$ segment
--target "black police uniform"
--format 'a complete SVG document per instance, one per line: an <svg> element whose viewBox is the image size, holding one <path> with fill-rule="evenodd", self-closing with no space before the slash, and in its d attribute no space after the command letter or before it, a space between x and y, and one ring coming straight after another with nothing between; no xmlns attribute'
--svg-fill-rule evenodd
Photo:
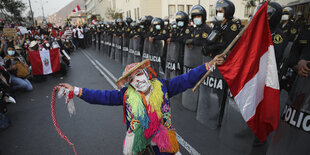
<svg viewBox="0 0 310 155"><path fill-rule="evenodd" d="M239 33L242 27L241 22L239 19L233 18L235 19L227 20L222 26L220 22L216 22L213 28L213 31L217 31L219 36L217 40L214 42L210 42L212 41L205 42L205 45L203 50L203 54L206 56L208 56L213 57L223 52L225 49Z"/></svg>
<svg viewBox="0 0 310 155"><path fill-rule="evenodd" d="M298 33L298 28L296 24L295 26L295 23L291 21L288 21L288 23L284 25L284 23L282 23L282 28L281 26L284 35L288 38L288 41L294 41L296 36Z"/></svg>

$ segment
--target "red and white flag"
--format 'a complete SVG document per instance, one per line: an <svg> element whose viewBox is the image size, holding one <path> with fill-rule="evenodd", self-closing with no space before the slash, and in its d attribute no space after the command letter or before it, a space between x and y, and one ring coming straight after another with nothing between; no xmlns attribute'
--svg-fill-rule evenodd
<svg viewBox="0 0 310 155"><path fill-rule="evenodd" d="M73 12L79 12L81 10L79 5L77 5L77 7L73 9Z"/></svg>
<svg viewBox="0 0 310 155"><path fill-rule="evenodd" d="M223 65L217 67L226 81L243 117L256 136L261 142L265 142L269 134L277 128L279 117L280 94L279 85L275 55L273 43L271 38L271 34L267 17L267 2L265 2L259 9L253 18L249 26L232 50L230 54Z"/></svg>
<svg viewBox="0 0 310 155"><path fill-rule="evenodd" d="M94 18L91 23L91 24L96 25L97 24L97 20L98 19Z"/></svg>
<svg viewBox="0 0 310 155"><path fill-rule="evenodd" d="M32 74L35 75L45 75L50 74L56 72L60 70L60 63L59 54L59 50L58 48L54 48L54 49L38 51L29 51L28 53L32 68Z"/></svg>

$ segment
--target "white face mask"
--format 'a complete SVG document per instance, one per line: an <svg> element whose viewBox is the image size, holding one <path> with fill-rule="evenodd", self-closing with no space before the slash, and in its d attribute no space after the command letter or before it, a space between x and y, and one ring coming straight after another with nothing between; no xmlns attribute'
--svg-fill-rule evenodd
<svg viewBox="0 0 310 155"><path fill-rule="evenodd" d="M12 56L15 54L15 51L11 50L9 50L8 53L11 57Z"/></svg>
<svg viewBox="0 0 310 155"><path fill-rule="evenodd" d="M50 44L48 43L46 43L46 47L50 47Z"/></svg>
<svg viewBox="0 0 310 155"><path fill-rule="evenodd" d="M150 87L151 86L145 73L143 70L136 72L133 79L131 81L130 79L130 84L133 88L134 87L137 92L139 91L145 93Z"/></svg>
<svg viewBox="0 0 310 155"><path fill-rule="evenodd" d="M282 15L281 20L289 20L289 15Z"/></svg>
<svg viewBox="0 0 310 155"><path fill-rule="evenodd" d="M217 13L216 18L218 21L223 21L224 19L224 13L219 13L221 12Z"/></svg>
<svg viewBox="0 0 310 155"><path fill-rule="evenodd" d="M156 25L155 27L158 31L159 29L160 31L161 27L160 25Z"/></svg>

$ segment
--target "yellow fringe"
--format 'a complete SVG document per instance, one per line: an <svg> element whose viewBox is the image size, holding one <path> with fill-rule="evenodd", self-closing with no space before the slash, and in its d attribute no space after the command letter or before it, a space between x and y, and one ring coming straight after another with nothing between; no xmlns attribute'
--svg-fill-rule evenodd
<svg viewBox="0 0 310 155"><path fill-rule="evenodd" d="M179 146L176 138L176 134L175 131L172 131L167 129L167 132L168 136L171 149L169 150L165 150L170 153L175 153L179 151Z"/></svg>
<svg viewBox="0 0 310 155"><path fill-rule="evenodd" d="M161 108L163 101L163 92L161 86L162 88L162 84L159 80L155 79L156 80L151 81L151 84L153 88L153 91L149 98L149 101L152 108L151 108L153 113L155 109L157 115L159 119L161 119L163 114L162 113Z"/></svg>
<svg viewBox="0 0 310 155"><path fill-rule="evenodd" d="M143 105L145 104L143 104L141 95L134 90L135 89L130 86L129 86L127 90L127 94L128 98L127 99L127 103L131 106L132 110L132 112L135 118L137 119L139 117L143 117L145 112L144 110L145 110L144 106Z"/></svg>

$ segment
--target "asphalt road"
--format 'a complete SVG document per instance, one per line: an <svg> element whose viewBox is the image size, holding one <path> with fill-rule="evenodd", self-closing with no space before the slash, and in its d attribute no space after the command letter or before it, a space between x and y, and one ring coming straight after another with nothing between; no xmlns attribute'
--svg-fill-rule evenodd
<svg viewBox="0 0 310 155"><path fill-rule="evenodd" d="M50 106L53 87L60 83L69 83L76 86L105 90L114 89L105 76L100 73L97 68L107 75L107 73L99 64L103 66L117 78L120 77L123 70L123 66L104 55L102 51L94 48L90 48L83 50L79 50L71 54L71 67L66 76L54 75L49 75L46 82L33 83L34 89L32 92L16 94L16 98L17 104L9 105L9 112L7 115L13 122L12 126L4 131L0 131L0 154L7 155L52 155L59 154L61 155L74 154L71 147L58 135L53 125ZM123 119L122 107L113 107L89 104L80 99L75 98L76 115L70 117L63 99L56 99L56 110L58 122L61 129L76 147L78 154L89 155L95 155L99 154L110 155L121 155L123 142L125 136L126 128ZM182 105L177 103L177 98L172 98L172 122L178 134L180 135L179 140L182 154L195 154L195 150L200 154L217 154L222 149L219 145L218 130L210 130L196 120L196 113L186 110ZM97 65L93 65L90 59ZM113 81L113 77L107 76Z"/></svg>

